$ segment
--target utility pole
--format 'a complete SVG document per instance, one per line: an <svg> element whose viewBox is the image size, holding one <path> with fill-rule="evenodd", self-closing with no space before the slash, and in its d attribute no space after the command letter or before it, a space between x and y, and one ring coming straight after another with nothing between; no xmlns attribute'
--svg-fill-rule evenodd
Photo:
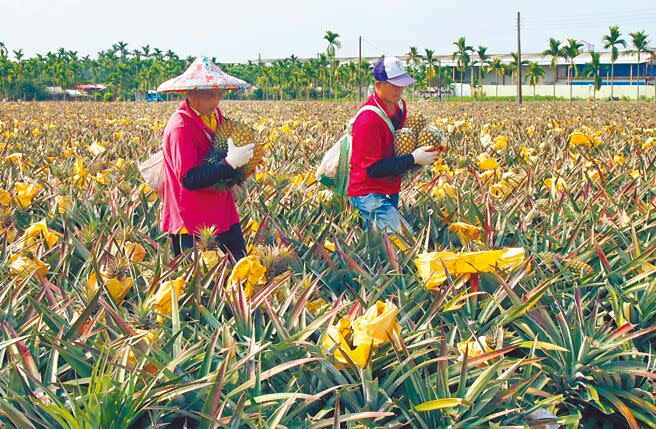
<svg viewBox="0 0 656 429"><path fill-rule="evenodd" d="M518 78L517 85L517 104L522 104L522 78L521 67L522 63L521 58L521 34L520 17L520 13L518 10L517 15L517 50L518 48L517 55Z"/></svg>
<svg viewBox="0 0 656 429"><path fill-rule="evenodd" d="M363 37L359 36L359 46L358 67L358 99L361 103L362 99L362 84L361 80L362 64L362 38Z"/></svg>

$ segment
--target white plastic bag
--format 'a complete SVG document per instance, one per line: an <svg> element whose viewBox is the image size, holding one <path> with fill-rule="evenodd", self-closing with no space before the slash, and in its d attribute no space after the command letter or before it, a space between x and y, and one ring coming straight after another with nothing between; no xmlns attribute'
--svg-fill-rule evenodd
<svg viewBox="0 0 656 429"><path fill-rule="evenodd" d="M335 178L339 175L340 163L340 159L342 162L342 174L348 177L350 169L347 164L350 159L352 136L352 127L355 121L360 114L366 111L372 111L379 115L387 124L394 136L396 131L391 121L380 107L366 105L361 107L357 113L349 122L347 126L347 132L325 153L321 163L316 172L315 177L317 180L328 186L335 186L335 183L329 184L330 180ZM403 104L401 100L399 102L399 107L403 112ZM340 178L347 181L337 186L340 187L348 182L347 178ZM343 149L345 153L339 156Z"/></svg>
<svg viewBox="0 0 656 429"><path fill-rule="evenodd" d="M138 165L138 168L145 182L149 185L151 189L157 193L159 193L163 184L164 176L163 171L164 165L163 152L159 151L152 155L145 161Z"/></svg>
<svg viewBox="0 0 656 429"><path fill-rule="evenodd" d="M342 143L344 139L350 139L351 135L345 134L325 153L320 165L317 169L315 176L316 179L319 180L324 176L330 178L335 178L340 158L340 150Z"/></svg>

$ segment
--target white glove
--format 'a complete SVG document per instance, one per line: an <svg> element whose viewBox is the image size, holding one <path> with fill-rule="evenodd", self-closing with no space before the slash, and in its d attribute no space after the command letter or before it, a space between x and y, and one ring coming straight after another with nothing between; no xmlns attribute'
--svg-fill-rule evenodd
<svg viewBox="0 0 656 429"><path fill-rule="evenodd" d="M230 166L235 169L241 167L249 162L253 158L254 143L239 147L235 146L234 142L232 138L228 138L228 151L227 155L225 159Z"/></svg>
<svg viewBox="0 0 656 429"><path fill-rule="evenodd" d="M433 164L436 160L440 152L433 150L431 151L429 150L430 146L425 146L418 148L412 152L412 155L416 164L422 165L424 166Z"/></svg>

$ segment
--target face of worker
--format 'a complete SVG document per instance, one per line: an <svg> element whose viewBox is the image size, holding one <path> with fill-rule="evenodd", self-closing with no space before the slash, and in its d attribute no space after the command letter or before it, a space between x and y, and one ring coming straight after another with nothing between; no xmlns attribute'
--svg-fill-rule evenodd
<svg viewBox="0 0 656 429"><path fill-rule="evenodd" d="M396 103L400 100L404 91L404 87L400 87L384 81L375 81L375 87L376 91L379 97L383 102L391 104Z"/></svg>
<svg viewBox="0 0 656 429"><path fill-rule="evenodd" d="M193 107L203 114L208 115L214 112L220 101L225 90L221 89L210 89L204 90L192 91L188 93L188 97Z"/></svg>

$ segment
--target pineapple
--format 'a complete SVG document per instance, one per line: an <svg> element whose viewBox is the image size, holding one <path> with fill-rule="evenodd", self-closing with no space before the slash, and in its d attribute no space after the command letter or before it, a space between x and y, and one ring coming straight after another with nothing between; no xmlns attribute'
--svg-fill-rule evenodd
<svg viewBox="0 0 656 429"><path fill-rule="evenodd" d="M264 156L264 149L262 145L256 141L256 136L254 130L245 124L230 119L226 116L223 122L216 132L213 145L213 149L207 159L215 161L225 158L228 150L227 138L232 138L235 146L243 146L251 143L255 143L253 158L245 165L238 169L242 176L237 184L241 183L246 178L253 174L257 166Z"/></svg>
<svg viewBox="0 0 656 429"><path fill-rule="evenodd" d="M582 261L578 260L568 260L566 266L569 269L577 273L582 277L585 275L592 275L595 271L592 266Z"/></svg>
<svg viewBox="0 0 656 429"><path fill-rule="evenodd" d="M428 120L422 113L419 112L415 113L409 113L404 124L404 127L413 130L415 134L419 134L426 125Z"/></svg>
<svg viewBox="0 0 656 429"><path fill-rule="evenodd" d="M98 239L98 238L101 233L101 228L99 223L94 220L83 226L79 229L77 234L78 238L86 248L93 248Z"/></svg>
<svg viewBox="0 0 656 429"><path fill-rule="evenodd" d="M128 319L131 325L138 329L149 331L156 329L158 327L156 315L151 304L144 301L131 305L131 310Z"/></svg>
<svg viewBox="0 0 656 429"><path fill-rule="evenodd" d="M445 139L441 131L437 128L429 125L421 130L418 137L418 146L421 147L427 146L431 146L437 149L443 150L445 145Z"/></svg>
<svg viewBox="0 0 656 429"><path fill-rule="evenodd" d="M204 227L199 230L197 241L198 245L201 252L212 250L216 248L217 244L216 239L215 229L212 225L211 227Z"/></svg>
<svg viewBox="0 0 656 429"><path fill-rule="evenodd" d="M133 279L130 275L130 263L128 259L122 256L117 256L110 259L106 265L100 271L101 277L112 297L119 306L128 294L134 283ZM89 295L93 295L97 289L98 283L95 271L89 277L87 285L87 291Z"/></svg>
<svg viewBox="0 0 656 429"><path fill-rule="evenodd" d="M106 267L107 278L117 278L118 280L122 280L130 276L130 264L129 259L122 256L117 256L111 259L110 259Z"/></svg>
<svg viewBox="0 0 656 429"><path fill-rule="evenodd" d="M567 259L562 255L552 252L542 252L537 254L542 260L548 271L552 273L556 272L557 264L559 264L570 271L578 274L582 277L585 275L592 275L595 271L591 265L577 259Z"/></svg>
<svg viewBox="0 0 656 429"><path fill-rule="evenodd" d="M268 246L260 245L255 248L255 253L266 270L265 274L268 279L272 279L287 272L291 267L295 260L295 259L289 247L285 246Z"/></svg>
<svg viewBox="0 0 656 429"><path fill-rule="evenodd" d="M13 210L9 208L0 208L0 241L6 240L6 243L9 244L13 242L16 238L17 232L13 225L14 225L14 219Z"/></svg>
<svg viewBox="0 0 656 429"><path fill-rule="evenodd" d="M215 231L215 227L204 227L199 231L198 238L198 245L202 262L209 271L218 264L220 258L223 258L225 255L217 246Z"/></svg>
<svg viewBox="0 0 656 429"><path fill-rule="evenodd" d="M412 129L408 128L404 128L397 131L394 143L395 147L395 154L398 156L404 156L412 153L416 149L417 143L417 136L416 132Z"/></svg>
<svg viewBox="0 0 656 429"><path fill-rule="evenodd" d="M537 210L532 211L532 213L528 219L528 221L527 225L530 227L534 227L540 224L545 221L549 218L549 215L543 211L539 209L535 209Z"/></svg>
<svg viewBox="0 0 656 429"><path fill-rule="evenodd" d="M493 349L499 349L503 348L504 332L503 326L494 324L485 334L485 337L487 340L489 346Z"/></svg>
<svg viewBox="0 0 656 429"><path fill-rule="evenodd" d="M140 349L142 353L145 353L157 339L159 336L158 326L156 316L151 305L145 302L133 305L128 318L129 323L137 333L131 337L131 346L128 350L127 362L127 366L134 367L137 362L137 357L133 349L136 348ZM157 373L157 367L149 362L144 366L144 370L152 374Z"/></svg>
<svg viewBox="0 0 656 429"><path fill-rule="evenodd" d="M264 155L264 149L261 144L256 141L255 135L255 131L250 127L232 119L225 117L221 125L215 134L213 146L209 153L205 158L205 162L218 162L224 159L228 153L228 138L231 137L236 146L243 146L251 143L255 143L253 150L253 158L245 165L237 169L237 174L234 178L220 182L215 185L216 189L223 191L228 189L236 185L241 185L249 176L255 172L255 169L262 159Z"/></svg>
<svg viewBox="0 0 656 429"><path fill-rule="evenodd" d="M542 198L535 201L536 206L541 210L544 212L549 212L551 209L551 205L548 199L546 199Z"/></svg>
<svg viewBox="0 0 656 429"><path fill-rule="evenodd" d="M286 246L268 246L260 245L255 248L255 252L262 265L266 268L265 274L266 278L275 280L279 277L289 272L295 261L295 257L291 252L290 248ZM278 302L281 302L290 295L290 286L289 281L287 281L278 287L274 295Z"/></svg>

